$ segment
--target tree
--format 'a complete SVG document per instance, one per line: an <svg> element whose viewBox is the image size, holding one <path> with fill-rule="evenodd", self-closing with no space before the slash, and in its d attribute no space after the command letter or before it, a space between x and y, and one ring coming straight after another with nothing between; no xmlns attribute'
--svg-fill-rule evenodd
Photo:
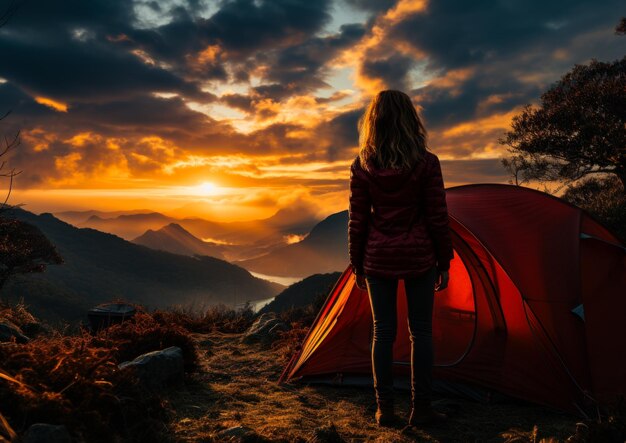
<svg viewBox="0 0 626 443"><path fill-rule="evenodd" d="M615 34L617 34L626 35L626 17L622 17L619 24L617 26L615 30Z"/></svg>
<svg viewBox="0 0 626 443"><path fill-rule="evenodd" d="M20 220L0 217L0 291L11 275L23 273L43 272L48 264L62 264L63 260L54 246L37 227Z"/></svg>
<svg viewBox="0 0 626 443"><path fill-rule="evenodd" d="M13 187L13 178L18 175L21 171L16 172L14 168L7 171L4 170L7 164L6 157L11 149L17 147L20 143L20 131L18 131L12 138L3 137L3 141L4 145L1 149L0 154L0 177L7 178L9 181L8 190L4 202L0 203L0 215L7 210L14 206L7 204L9 198ZM0 122L11 113L7 112L0 118ZM20 206L22 205L15 205Z"/></svg>
<svg viewBox="0 0 626 443"><path fill-rule="evenodd" d="M589 177L574 185L569 187L564 193L562 197L565 200L583 209L596 216L607 227L620 238L620 240L626 245L626 197L622 183L616 176L613 176L603 179L596 177Z"/></svg>
<svg viewBox="0 0 626 443"><path fill-rule="evenodd" d="M606 64L593 59L589 65L577 65L558 82L541 96L541 105L537 108L527 104L521 113L513 118L512 129L498 142L511 147L512 158L502 162L506 169L515 168L515 173L525 181L536 180L540 182L555 181L570 183L593 174L615 174L626 186L626 57Z"/></svg>
<svg viewBox="0 0 626 443"><path fill-rule="evenodd" d="M511 157L502 159L503 165L513 177L515 184L520 185L531 180L541 182L561 182L562 186L573 183L582 178L596 174L605 176L615 174L626 188L626 57L612 62L599 62L594 57L588 65L577 64L547 91L541 95L539 106L526 105L520 114L513 118L511 131L506 132L504 137L498 139L499 144L508 145ZM615 30L615 34L626 34L626 18L622 18Z"/></svg>
<svg viewBox="0 0 626 443"><path fill-rule="evenodd" d="M0 148L0 177L8 178L9 182L8 191L4 202L0 204L0 291L11 275L22 273L40 272L44 271L47 264L62 264L63 260L52 244L37 227L19 220L6 218L2 213L16 206L7 204L13 185L13 178L22 171L17 172L13 169L4 172L7 163L5 159L10 150L18 146L20 142L20 130L11 138L3 137L4 146ZM12 1L4 12L0 13L0 27L4 26L17 9L20 3L19 1ZM0 122L10 115L9 111L0 117Z"/></svg>
<svg viewBox="0 0 626 443"><path fill-rule="evenodd" d="M0 215L5 211L13 206L7 204L13 185L13 178L22 171L17 172L13 169L6 171L4 169L7 165L6 158L10 150L18 146L20 142L19 136L21 131L18 131L13 137L8 138L4 135L3 139L4 145L1 149L0 154L0 177L8 178L9 182L8 190L4 202L0 203ZM18 9L21 3L19 0L12 0L4 11L0 13L0 28L6 24ZM0 123L11 113L8 111L0 117Z"/></svg>

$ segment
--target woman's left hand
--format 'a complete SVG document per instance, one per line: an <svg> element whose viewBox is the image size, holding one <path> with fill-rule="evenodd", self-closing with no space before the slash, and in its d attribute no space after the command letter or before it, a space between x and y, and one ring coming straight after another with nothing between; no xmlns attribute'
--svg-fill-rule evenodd
<svg viewBox="0 0 626 443"><path fill-rule="evenodd" d="M361 275L356 275L356 284L358 288L362 290L367 290L365 277L362 273Z"/></svg>
<svg viewBox="0 0 626 443"><path fill-rule="evenodd" d="M436 281L434 290L437 292L441 291L446 288L447 288L449 281L449 271L445 270L446 271L438 271L437 276L437 281Z"/></svg>

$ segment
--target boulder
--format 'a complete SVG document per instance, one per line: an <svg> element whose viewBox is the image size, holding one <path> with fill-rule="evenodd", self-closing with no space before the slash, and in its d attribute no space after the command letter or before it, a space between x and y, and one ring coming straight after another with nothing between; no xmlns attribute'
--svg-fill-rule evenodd
<svg viewBox="0 0 626 443"><path fill-rule="evenodd" d="M132 370L135 374L147 387L157 389L169 383L182 381L184 374L184 362L182 349L178 347L170 347L165 349L144 354L139 356L133 360L121 363L118 367L122 370Z"/></svg>
<svg viewBox="0 0 626 443"><path fill-rule="evenodd" d="M27 343L30 339L26 336L25 336L20 328L11 322L5 319L0 319L0 342L10 342L14 338L17 343Z"/></svg>
<svg viewBox="0 0 626 443"><path fill-rule="evenodd" d="M276 313L271 312L260 315L245 333L242 339L242 343L252 343L259 342L266 343L274 340L278 336L278 332L288 330L289 328L286 324L276 317Z"/></svg>
<svg viewBox="0 0 626 443"><path fill-rule="evenodd" d="M22 439L22 443L71 443L72 439L67 429L63 426L40 423L37 423L30 426L27 430Z"/></svg>

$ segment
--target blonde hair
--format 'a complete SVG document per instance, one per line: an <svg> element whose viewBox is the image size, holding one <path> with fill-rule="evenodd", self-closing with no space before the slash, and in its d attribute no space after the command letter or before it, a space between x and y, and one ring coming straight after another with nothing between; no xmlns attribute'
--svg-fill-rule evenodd
<svg viewBox="0 0 626 443"><path fill-rule="evenodd" d="M393 90L382 90L370 102L365 112L358 121L359 137L359 156L362 167L368 170L370 161L380 168L392 168L397 169L410 168L420 161L427 150L427 132L409 96L401 91Z"/></svg>

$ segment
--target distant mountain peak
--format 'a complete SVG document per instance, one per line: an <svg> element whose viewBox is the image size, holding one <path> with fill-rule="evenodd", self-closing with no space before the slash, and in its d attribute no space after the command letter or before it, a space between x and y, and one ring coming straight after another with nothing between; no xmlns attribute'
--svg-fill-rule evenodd
<svg viewBox="0 0 626 443"><path fill-rule="evenodd" d="M184 227L177 223L173 222L167 225L160 229L164 229L173 230L189 234L190 235L191 235Z"/></svg>

